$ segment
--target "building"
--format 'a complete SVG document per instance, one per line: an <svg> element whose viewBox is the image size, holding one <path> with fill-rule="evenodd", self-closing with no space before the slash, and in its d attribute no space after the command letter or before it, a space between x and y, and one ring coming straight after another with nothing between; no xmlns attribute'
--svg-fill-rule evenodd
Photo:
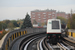
<svg viewBox="0 0 75 50"><path fill-rule="evenodd" d="M64 18L67 19L68 19L68 14L67 14L64 12L57 12L57 18L59 16Z"/></svg>
<svg viewBox="0 0 75 50"><path fill-rule="evenodd" d="M55 18L53 19L57 18L56 14L56 10L52 10L46 9L48 10L39 10L31 11L31 20L34 25L36 20L37 24L44 23L46 23L48 19L50 19Z"/></svg>
<svg viewBox="0 0 75 50"><path fill-rule="evenodd" d="M43 24L47 23L47 20L50 19L54 19L58 17L59 16L64 18L67 19L69 18L69 14L67 14L64 12L56 12L56 10L52 10L51 8L51 10L47 9L45 10L37 10L31 11L31 20L32 24L36 24L36 22L39 26L41 22L42 23L45 23Z"/></svg>

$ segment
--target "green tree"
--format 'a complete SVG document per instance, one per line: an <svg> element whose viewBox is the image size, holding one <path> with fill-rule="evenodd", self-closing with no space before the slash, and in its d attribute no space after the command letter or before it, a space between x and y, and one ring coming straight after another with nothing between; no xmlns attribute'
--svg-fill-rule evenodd
<svg viewBox="0 0 75 50"><path fill-rule="evenodd" d="M13 20L12 23L13 23L15 27L19 27L19 25L18 25L16 20Z"/></svg>
<svg viewBox="0 0 75 50"><path fill-rule="evenodd" d="M71 18L70 16L68 20L67 27L70 29L75 29L75 14L73 14Z"/></svg>
<svg viewBox="0 0 75 50"><path fill-rule="evenodd" d="M72 17L72 29L75 29L75 14L73 14Z"/></svg>
<svg viewBox="0 0 75 50"><path fill-rule="evenodd" d="M11 21L8 25L8 27L10 30L10 31L14 29L15 26L14 25Z"/></svg>
<svg viewBox="0 0 75 50"><path fill-rule="evenodd" d="M6 23L2 23L3 30L4 29L8 28L7 27L7 24Z"/></svg>
<svg viewBox="0 0 75 50"><path fill-rule="evenodd" d="M0 32L2 29L2 23L0 21Z"/></svg>
<svg viewBox="0 0 75 50"><path fill-rule="evenodd" d="M33 20L33 24L37 24L37 21L35 20Z"/></svg>
<svg viewBox="0 0 75 50"><path fill-rule="evenodd" d="M17 20L17 24L18 24L20 28L23 23L23 19L19 19L21 20Z"/></svg>
<svg viewBox="0 0 75 50"><path fill-rule="evenodd" d="M0 22L0 32L2 29L6 29L7 28L7 24L6 24L2 22Z"/></svg>
<svg viewBox="0 0 75 50"><path fill-rule="evenodd" d="M11 22L10 20L5 20L2 22L7 24Z"/></svg>
<svg viewBox="0 0 75 50"><path fill-rule="evenodd" d="M22 23L21 29L24 28L28 27L32 27L31 19L29 15L30 14L27 14L25 19L24 20L23 25Z"/></svg>
<svg viewBox="0 0 75 50"><path fill-rule="evenodd" d="M58 16L57 19L60 19L62 24L66 24L65 25L67 24L67 19L66 19L62 17Z"/></svg>

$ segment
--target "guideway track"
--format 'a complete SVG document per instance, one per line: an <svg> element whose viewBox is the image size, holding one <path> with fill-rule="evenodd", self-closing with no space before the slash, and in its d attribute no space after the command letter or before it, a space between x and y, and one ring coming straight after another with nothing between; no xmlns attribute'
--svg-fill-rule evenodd
<svg viewBox="0 0 75 50"><path fill-rule="evenodd" d="M63 39L62 43L64 44L72 50L75 49L75 41L65 36L65 33L63 33L62 36L62 41Z"/></svg>
<svg viewBox="0 0 75 50"><path fill-rule="evenodd" d="M51 49L48 44L47 41L46 37L43 37L43 38L39 40L37 46L37 50L51 50Z"/></svg>
<svg viewBox="0 0 75 50"><path fill-rule="evenodd" d="M20 45L19 48L21 50L29 50L27 49L31 47L29 47L33 41L35 41L40 38L44 36L46 36L46 34L37 34L39 35L32 36L22 40Z"/></svg>
<svg viewBox="0 0 75 50"><path fill-rule="evenodd" d="M24 35L18 39L13 41L12 45L11 45L9 50L19 50L22 44L22 42L25 42L22 40L25 40L32 36L43 34L45 34L45 32L42 32L38 33L33 33Z"/></svg>
<svg viewBox="0 0 75 50"><path fill-rule="evenodd" d="M36 50L69 50L71 49L62 43L58 43L55 45L50 44L47 40L45 36L44 38L43 38L39 40L37 45L38 47L38 49ZM40 46L40 44L41 44L41 45Z"/></svg>

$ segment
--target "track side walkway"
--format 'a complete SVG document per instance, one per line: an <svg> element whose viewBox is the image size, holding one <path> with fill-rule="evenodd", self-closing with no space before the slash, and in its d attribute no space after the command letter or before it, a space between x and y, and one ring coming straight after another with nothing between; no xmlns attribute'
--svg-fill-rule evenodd
<svg viewBox="0 0 75 50"><path fill-rule="evenodd" d="M6 38L6 37L8 33L6 33L0 41L0 50L1 48L3 43L5 38Z"/></svg>
<svg viewBox="0 0 75 50"><path fill-rule="evenodd" d="M63 34L62 32L62 37L65 37L63 38L73 43L75 43L75 38L70 36L66 37L64 32Z"/></svg>

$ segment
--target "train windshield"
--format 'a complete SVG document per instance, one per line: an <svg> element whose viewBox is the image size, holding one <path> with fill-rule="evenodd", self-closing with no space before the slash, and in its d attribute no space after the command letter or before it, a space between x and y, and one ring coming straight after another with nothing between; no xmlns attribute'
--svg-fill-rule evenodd
<svg viewBox="0 0 75 50"><path fill-rule="evenodd" d="M52 21L52 29L59 29L59 21Z"/></svg>

